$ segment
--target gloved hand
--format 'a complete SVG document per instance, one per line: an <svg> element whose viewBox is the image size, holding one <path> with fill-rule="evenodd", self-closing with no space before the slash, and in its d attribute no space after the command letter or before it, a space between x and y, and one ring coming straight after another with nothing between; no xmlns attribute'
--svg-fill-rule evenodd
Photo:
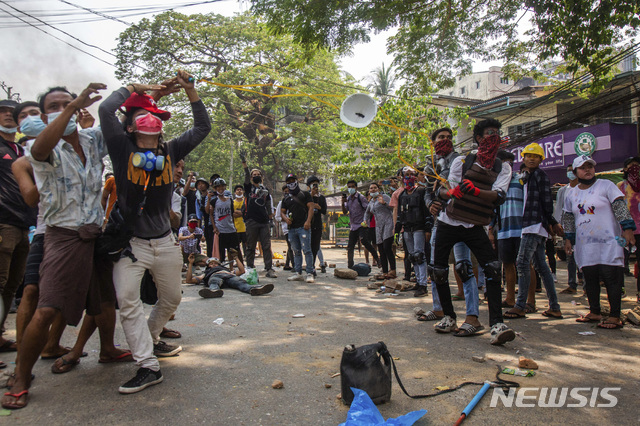
<svg viewBox="0 0 640 426"><path fill-rule="evenodd" d="M464 193L461 191L460 186L456 186L456 187L449 190L447 192L448 195L453 198L460 199L464 196Z"/></svg>
<svg viewBox="0 0 640 426"><path fill-rule="evenodd" d="M244 151L241 151L238 153L239 157L243 163L246 162L246 157Z"/></svg>
<svg viewBox="0 0 640 426"><path fill-rule="evenodd" d="M460 183L460 188L463 193L472 195L477 197L480 193L480 189L476 187L475 186L470 180L466 179L465 179Z"/></svg>

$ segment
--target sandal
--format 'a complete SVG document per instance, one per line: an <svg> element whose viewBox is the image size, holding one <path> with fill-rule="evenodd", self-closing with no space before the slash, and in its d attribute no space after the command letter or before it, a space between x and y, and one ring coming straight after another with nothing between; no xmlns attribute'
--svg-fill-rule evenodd
<svg viewBox="0 0 640 426"><path fill-rule="evenodd" d="M530 303L527 303L525 307L525 313L530 314L530 313L534 313L538 311L535 305L531 305Z"/></svg>
<svg viewBox="0 0 640 426"><path fill-rule="evenodd" d="M78 360L68 361L63 357L59 357L54 363L51 368L52 373L57 374L61 374L66 373L72 370L76 366L81 362Z"/></svg>
<svg viewBox="0 0 640 426"><path fill-rule="evenodd" d="M595 318L589 315L591 315L590 313L586 315L581 315L579 319L578 317L576 320L576 322L583 323L598 322L602 321L602 317L598 318Z"/></svg>
<svg viewBox="0 0 640 426"><path fill-rule="evenodd" d="M457 332L453 334L456 337L466 337L475 335L480 331L485 329L482 325L478 326L474 326L471 324L464 322L459 328Z"/></svg>
<svg viewBox="0 0 640 426"><path fill-rule="evenodd" d="M24 390L18 393L6 392L2 400L2 407L6 409L20 409L26 407L28 403L29 398L28 394L29 394L28 390ZM6 396L10 397L15 398L15 402L10 402L6 401ZM22 397L24 397L24 403L19 405L19 402Z"/></svg>
<svg viewBox="0 0 640 426"><path fill-rule="evenodd" d="M422 314L417 317L418 322L419 321L433 321L440 320L444 317L440 316L437 316L433 311L429 311L427 312Z"/></svg>
<svg viewBox="0 0 640 426"><path fill-rule="evenodd" d="M560 294L577 294L577 289L576 289L569 287L565 289L561 291L560 290Z"/></svg>
<svg viewBox="0 0 640 426"><path fill-rule="evenodd" d="M132 362L135 360L134 359L131 352L125 352L115 357L109 358L101 358L99 359L99 363L113 363L128 362Z"/></svg>
<svg viewBox="0 0 640 426"><path fill-rule="evenodd" d="M503 314L503 317L507 319L512 319L525 318L526 316L526 309L524 314L518 309L519 310L511 309L513 310L508 311Z"/></svg>
<svg viewBox="0 0 640 426"><path fill-rule="evenodd" d="M163 328L163 330L160 334L160 337L169 338L180 338L182 337L181 333L175 330L167 329L168 328Z"/></svg>
<svg viewBox="0 0 640 426"><path fill-rule="evenodd" d="M598 328L609 329L619 329L623 328L623 324L619 319L618 322L610 322L604 321L600 322L597 326Z"/></svg>
<svg viewBox="0 0 640 426"><path fill-rule="evenodd" d="M554 311L549 309L541 313L544 317L556 319L563 319L563 315L562 315L561 311Z"/></svg>
<svg viewBox="0 0 640 426"><path fill-rule="evenodd" d="M5 342L1 345L0 346L0 352L16 352L17 350L17 345L15 341L11 340L5 340Z"/></svg>
<svg viewBox="0 0 640 426"><path fill-rule="evenodd" d="M514 304L508 304L506 300L505 299L502 303L502 307L505 308L512 308L516 305Z"/></svg>
<svg viewBox="0 0 640 426"><path fill-rule="evenodd" d="M465 299L464 295L460 296L461 295L454 295L453 297L452 295L452 300L457 301L461 301L465 300Z"/></svg>
<svg viewBox="0 0 640 426"><path fill-rule="evenodd" d="M443 333L449 333L453 331L457 328L455 319L449 316L444 316L438 323L434 325L434 329L438 332Z"/></svg>

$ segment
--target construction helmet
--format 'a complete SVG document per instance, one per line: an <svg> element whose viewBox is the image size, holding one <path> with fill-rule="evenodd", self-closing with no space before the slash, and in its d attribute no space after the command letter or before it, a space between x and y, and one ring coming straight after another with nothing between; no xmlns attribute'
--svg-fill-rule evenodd
<svg viewBox="0 0 640 426"><path fill-rule="evenodd" d="M545 158L544 151L542 147L537 143L533 142L528 145L522 150L521 154L524 159L524 154L533 154L541 156L542 160L546 159Z"/></svg>

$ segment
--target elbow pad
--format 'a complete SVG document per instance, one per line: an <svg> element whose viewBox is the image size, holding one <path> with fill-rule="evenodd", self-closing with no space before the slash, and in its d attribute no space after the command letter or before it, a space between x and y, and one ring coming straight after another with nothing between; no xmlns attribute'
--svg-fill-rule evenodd
<svg viewBox="0 0 640 426"><path fill-rule="evenodd" d="M495 192L497 192L497 197L494 203L495 206L499 206L503 204L506 200L506 194L503 190L499 189Z"/></svg>

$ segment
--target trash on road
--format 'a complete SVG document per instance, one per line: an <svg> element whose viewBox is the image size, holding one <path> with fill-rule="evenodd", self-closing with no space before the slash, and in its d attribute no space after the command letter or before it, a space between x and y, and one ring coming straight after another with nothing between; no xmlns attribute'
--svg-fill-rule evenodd
<svg viewBox="0 0 640 426"><path fill-rule="evenodd" d="M213 321L214 324L218 325L222 325L224 323L224 319L221 317Z"/></svg>
<svg viewBox="0 0 640 426"><path fill-rule="evenodd" d="M305 318L305 315L300 313L298 314L296 314L292 315L292 318Z"/></svg>
<svg viewBox="0 0 640 426"><path fill-rule="evenodd" d="M534 360L526 358L522 356L519 359L519 368L534 370L538 369L538 365Z"/></svg>
<svg viewBox="0 0 640 426"><path fill-rule="evenodd" d="M339 426L362 426L383 425L406 426L411 426L428 412L424 409L410 412L402 416L385 420L369 396L365 391L352 387L351 389L355 395L347 416L346 422Z"/></svg>
<svg viewBox="0 0 640 426"><path fill-rule="evenodd" d="M585 331L583 332L579 332L578 334L585 336L596 335L596 333L591 331Z"/></svg>
<svg viewBox="0 0 640 426"><path fill-rule="evenodd" d="M282 389L284 386L283 382L280 380L274 380L274 381L271 386L272 386L273 389Z"/></svg>
<svg viewBox="0 0 640 426"><path fill-rule="evenodd" d="M502 371L503 374L507 374L512 375L523 377L532 377L536 375L535 371L531 370L525 370L518 368L504 368Z"/></svg>

